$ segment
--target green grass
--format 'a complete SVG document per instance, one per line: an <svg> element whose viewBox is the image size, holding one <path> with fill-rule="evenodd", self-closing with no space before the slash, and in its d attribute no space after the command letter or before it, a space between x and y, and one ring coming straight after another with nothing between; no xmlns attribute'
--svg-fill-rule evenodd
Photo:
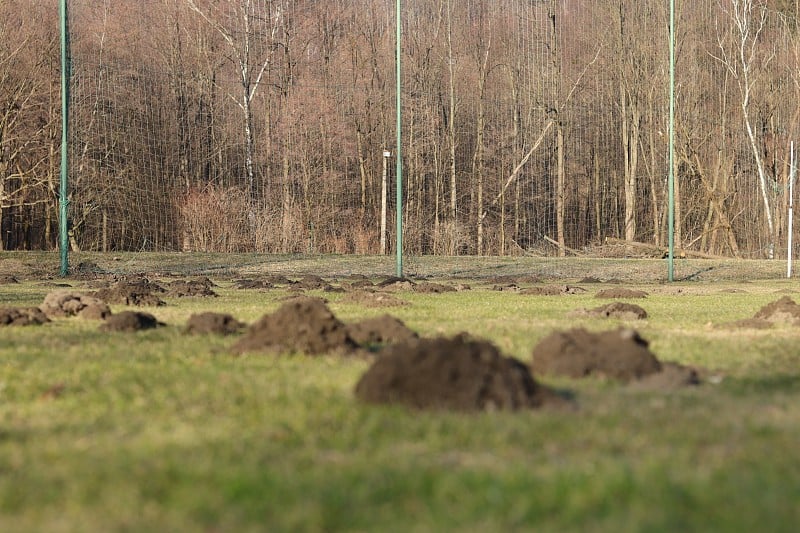
<svg viewBox="0 0 800 533"><path fill-rule="evenodd" d="M219 298L168 300L168 307L147 309L170 326L133 335L101 333L95 323L65 318L40 327L0 329L0 531L747 531L795 531L800 521L800 331L786 326L766 331L718 329L711 325L748 317L790 285L778 280L743 285L706 283L680 284L681 293L662 285L636 285L652 294L636 302L646 308L651 318L636 325L659 358L703 366L724 375L722 383L668 393L636 390L602 381L545 380L574 394L578 410L466 414L413 412L397 407L370 407L355 402L351 391L369 362L332 357L229 355L230 338L184 336L180 330L190 313L209 309L226 311L249 322L278 307L283 290L263 293L231 289L223 280ZM599 306L594 285L584 296L538 297L495 292L478 279L472 291L437 295L399 294L412 305L387 310L424 335L466 332L492 340L506 353L528 361L534 344L553 330L581 326L597 330L619 327L623 322L566 318L572 308ZM29 280L21 285L0 285L0 305L38 305L50 288ZM325 294L335 314L346 321L387 312L340 302L340 294ZM748 293L721 292L735 285Z"/></svg>

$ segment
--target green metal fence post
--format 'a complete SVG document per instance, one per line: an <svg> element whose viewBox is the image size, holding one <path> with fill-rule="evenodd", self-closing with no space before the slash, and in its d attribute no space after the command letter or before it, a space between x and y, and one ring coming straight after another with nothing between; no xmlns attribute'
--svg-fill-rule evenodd
<svg viewBox="0 0 800 533"><path fill-rule="evenodd" d="M397 277L403 277L403 186L402 163L402 142L401 138L402 126L402 118L401 77L401 0L396 0L396 205L396 273Z"/></svg>
<svg viewBox="0 0 800 533"><path fill-rule="evenodd" d="M61 63L61 70L62 126L61 159L59 197L59 237L60 259L60 276L67 276L69 269L68 254L68 142L69 92L70 62L68 40L67 7L67 0L60 0Z"/></svg>
<svg viewBox="0 0 800 533"><path fill-rule="evenodd" d="M674 194L674 133L675 81L675 34L674 27L675 23L674 10L674 0L670 0L669 48L669 144L668 197L668 231L669 235L668 268L668 279L670 282L674 281L674 227L675 223L674 216L674 205L675 201Z"/></svg>

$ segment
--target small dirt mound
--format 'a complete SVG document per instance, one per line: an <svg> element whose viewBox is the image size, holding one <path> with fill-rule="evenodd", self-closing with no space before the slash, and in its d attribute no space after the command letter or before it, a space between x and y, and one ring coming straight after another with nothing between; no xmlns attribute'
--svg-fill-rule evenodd
<svg viewBox="0 0 800 533"><path fill-rule="evenodd" d="M790 296L785 296L763 307L755 314L753 318L758 319L762 319L773 323L782 324L786 324L794 326L800 325L800 307Z"/></svg>
<svg viewBox="0 0 800 533"><path fill-rule="evenodd" d="M117 304L135 306L163 306L167 304L154 294L148 284L133 284L125 282L120 282L110 287L97 291L94 296L109 304Z"/></svg>
<svg viewBox="0 0 800 533"><path fill-rule="evenodd" d="M421 282L413 286L413 291L418 293L429 294L438 294L448 292L456 292L455 288L451 286L437 283L429 282Z"/></svg>
<svg viewBox="0 0 800 533"><path fill-rule="evenodd" d="M494 285L492 288L493 291L504 292L520 292L520 287L512 282L507 284Z"/></svg>
<svg viewBox="0 0 800 533"><path fill-rule="evenodd" d="M395 344L418 338L418 334L410 329L400 320L387 314L347 325L347 329L348 333L353 340L362 346L369 348L391 344Z"/></svg>
<svg viewBox="0 0 800 533"><path fill-rule="evenodd" d="M618 298L623 299L644 298L648 297L648 293L640 290L630 289L622 287L605 289L598 292L595 297L600 298L613 299Z"/></svg>
<svg viewBox="0 0 800 533"><path fill-rule="evenodd" d="M167 295L171 297L181 298L186 297L218 297L217 293L212 290L208 284L202 281L194 280L177 280L170 283L167 288Z"/></svg>
<svg viewBox="0 0 800 533"><path fill-rule="evenodd" d="M23 326L38 325L50 322L49 318L37 307L23 307L19 308L0 308L0 326Z"/></svg>
<svg viewBox="0 0 800 533"><path fill-rule="evenodd" d="M314 355L335 352L353 353L358 347L357 343L350 337L344 324L338 320L321 300L309 298L296 298L284 304L273 314L266 315L250 326L245 337L233 346L234 353L241 353L257 351L304 353Z"/></svg>
<svg viewBox="0 0 800 533"><path fill-rule="evenodd" d="M375 286L373 282L368 279L357 279L350 282L348 286L352 289L358 289L371 288Z"/></svg>
<svg viewBox="0 0 800 533"><path fill-rule="evenodd" d="M530 295L553 296L579 294L587 291L581 287L566 285L545 285L543 286L532 287L520 290L519 293L523 295Z"/></svg>
<svg viewBox="0 0 800 533"><path fill-rule="evenodd" d="M489 342L469 340L464 334L453 338L425 339L398 344L388 348L386 354L379 357L358 382L354 392L357 398L365 403L386 404L400 403L413 408L464 411L475 411L501 409L512 410L537 407L550 403L564 403L557 394L536 382L525 365L514 359L502 356L497 348Z"/></svg>
<svg viewBox="0 0 800 533"><path fill-rule="evenodd" d="M578 283L585 284L598 284L603 282L598 278L592 276L588 276L583 278L578 281Z"/></svg>
<svg viewBox="0 0 800 533"><path fill-rule="evenodd" d="M516 285L523 283L528 284L534 284L541 283L542 279L536 275L524 274L522 275L504 275L496 276L490 279L491 283L503 285L507 285L511 284Z"/></svg>
<svg viewBox="0 0 800 533"><path fill-rule="evenodd" d="M407 278L390 276L376 283L377 287L387 291L411 291L417 283Z"/></svg>
<svg viewBox="0 0 800 533"><path fill-rule="evenodd" d="M276 286L270 282L265 280L251 279L240 279L234 281L234 287L238 289L247 290L266 290L271 289Z"/></svg>
<svg viewBox="0 0 800 533"><path fill-rule="evenodd" d="M67 291L55 291L47 294L40 308L48 317L69 317L76 316L87 319L94 320L103 320L107 318L112 314L108 305L102 300L93 296Z"/></svg>
<svg viewBox="0 0 800 533"><path fill-rule="evenodd" d="M631 329L622 329L597 333L593 333L581 328L560 332L555 332L542 340L533 350L533 360L532 369L535 374L556 375L574 378L597 376L628 382L661 371L661 365L654 355L648 348L648 342Z"/></svg>
<svg viewBox="0 0 800 533"><path fill-rule="evenodd" d="M648 315L645 309L635 304L631 304L623 302L614 302L594 308L588 309L580 309L570 314L573 316L582 316L606 318L613 318L623 320L633 320L646 319Z"/></svg>
<svg viewBox="0 0 800 533"><path fill-rule="evenodd" d="M372 308L406 306L408 303L391 294L379 292L357 291L353 291L342 297L341 302L346 303L357 304Z"/></svg>
<svg viewBox="0 0 800 533"><path fill-rule="evenodd" d="M107 318L105 322L99 328L104 331L132 332L160 327L166 325L160 322L152 315L148 313L135 311L123 311Z"/></svg>
<svg viewBox="0 0 800 533"><path fill-rule="evenodd" d="M696 369L675 363L671 362L664 362L660 372L650 374L635 382L632 387L647 390L671 390L689 386L693 386L701 384L700 375Z"/></svg>
<svg viewBox="0 0 800 533"><path fill-rule="evenodd" d="M0 285L13 284L18 284L19 280L14 276L10 275L0 275Z"/></svg>
<svg viewBox="0 0 800 533"><path fill-rule="evenodd" d="M212 312L205 312L191 315L188 320L184 332L188 334L207 334L228 335L235 334L245 327L245 324L237 320L229 314Z"/></svg>

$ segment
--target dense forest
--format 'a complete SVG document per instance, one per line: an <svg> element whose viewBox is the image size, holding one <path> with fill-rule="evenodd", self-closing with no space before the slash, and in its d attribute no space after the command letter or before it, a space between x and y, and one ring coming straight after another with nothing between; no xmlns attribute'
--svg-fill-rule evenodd
<svg viewBox="0 0 800 533"><path fill-rule="evenodd" d="M380 253L382 220L387 218L386 245L391 252L396 214L395 0L70 0L69 5L69 241L73 249ZM588 250L609 238L666 246L669 90L669 3L663 0L403 0L401 62L403 217L405 252L411 254L558 254ZM675 113L675 237L678 248L739 257L777 257L786 253L792 143L800 129L800 0L676 0ZM58 189L61 142L61 66L58 3L51 0L0 0L0 249L55 249L58 245Z"/></svg>

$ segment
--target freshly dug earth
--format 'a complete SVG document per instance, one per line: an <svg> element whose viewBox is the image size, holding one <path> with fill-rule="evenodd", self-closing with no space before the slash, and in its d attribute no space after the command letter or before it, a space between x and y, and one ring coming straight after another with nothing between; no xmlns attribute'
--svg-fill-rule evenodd
<svg viewBox="0 0 800 533"><path fill-rule="evenodd" d="M166 304L156 295L148 284L140 283L135 284L124 282L120 282L110 287L97 291L94 296L109 304L116 304L136 306L162 306Z"/></svg>
<svg viewBox="0 0 800 533"><path fill-rule="evenodd" d="M616 288L605 289L598 292L595 297L598 298L646 298L649 294L644 291L621 287Z"/></svg>
<svg viewBox="0 0 800 533"><path fill-rule="evenodd" d="M346 325L348 333L353 340L364 347L373 347L377 345L384 345L395 344L418 338L417 333L410 329L399 319L386 314L381 316Z"/></svg>
<svg viewBox="0 0 800 533"><path fill-rule="evenodd" d="M22 307L20 308L0 308L0 327L5 326L21 326L38 325L50 322L49 318L37 307Z"/></svg>
<svg viewBox="0 0 800 533"><path fill-rule="evenodd" d="M196 280L176 280L169 284L167 290L168 296L180 298L185 297L218 297L217 293L210 288L214 285L210 281Z"/></svg>
<svg viewBox="0 0 800 533"><path fill-rule="evenodd" d="M313 355L335 352L352 353L358 349L358 345L350 336L345 325L337 319L324 303L318 299L297 297L287 302L272 314L266 315L250 326L246 335L232 347L233 353L241 353L257 351L303 353Z"/></svg>
<svg viewBox="0 0 800 533"><path fill-rule="evenodd" d="M784 296L778 300L763 307L752 317L755 319L761 319L773 323L787 324L795 326L800 324L800 307L793 299L788 296Z"/></svg>
<svg viewBox="0 0 800 533"><path fill-rule="evenodd" d="M136 311L123 311L117 314L112 315L106 319L105 323L100 326L100 330L107 331L133 332L137 331L156 328L165 325L160 322L152 315L148 313Z"/></svg>
<svg viewBox="0 0 800 533"><path fill-rule="evenodd" d="M48 317L67 317L76 316L87 319L94 320L103 320L107 318L112 314L108 305L102 300L93 296L67 291L55 291L47 294L40 308Z"/></svg>
<svg viewBox="0 0 800 533"><path fill-rule="evenodd" d="M187 322L184 332L188 334L207 334L230 335L238 332L245 327L245 324L237 320L230 314L211 312L202 312L190 316Z"/></svg>
<svg viewBox="0 0 800 533"><path fill-rule="evenodd" d="M545 285L541 286L532 287L520 290L520 294L527 295L557 296L567 294L579 294L587 291L579 286L561 285Z"/></svg>
<svg viewBox="0 0 800 533"><path fill-rule="evenodd" d="M592 376L599 376L627 382L661 371L661 365L655 356L648 348L648 342L631 329L622 329L597 333L589 332L581 327L566 331L557 331L542 340L533 350L532 370L534 374L555 375L577 378Z"/></svg>
<svg viewBox="0 0 800 533"><path fill-rule="evenodd" d="M607 318L614 318L624 320L633 320L644 319L648 316L646 310L639 305L622 302L613 302L595 308L587 309L580 309L569 314L572 316L583 316Z"/></svg>
<svg viewBox="0 0 800 533"><path fill-rule="evenodd" d="M376 292L370 292L362 290L358 290L346 294L340 302L357 304L373 308L406 306L408 303L388 293Z"/></svg>
<svg viewBox="0 0 800 533"><path fill-rule="evenodd" d="M452 286L438 283L428 282L420 282L413 287L414 292L426 294L438 294L446 292L455 292L456 288Z"/></svg>
<svg viewBox="0 0 800 533"><path fill-rule="evenodd" d="M406 342L389 347L385 355L381 355L361 378L355 389L355 395L361 402L379 404L402 404L413 408L464 411L475 411L499 409L511 410L540 407L549 404L563 404L564 400L550 389L536 382L525 365L515 359L503 356L495 346L488 342L471 340L462 334L453 338L437 338Z"/></svg>

